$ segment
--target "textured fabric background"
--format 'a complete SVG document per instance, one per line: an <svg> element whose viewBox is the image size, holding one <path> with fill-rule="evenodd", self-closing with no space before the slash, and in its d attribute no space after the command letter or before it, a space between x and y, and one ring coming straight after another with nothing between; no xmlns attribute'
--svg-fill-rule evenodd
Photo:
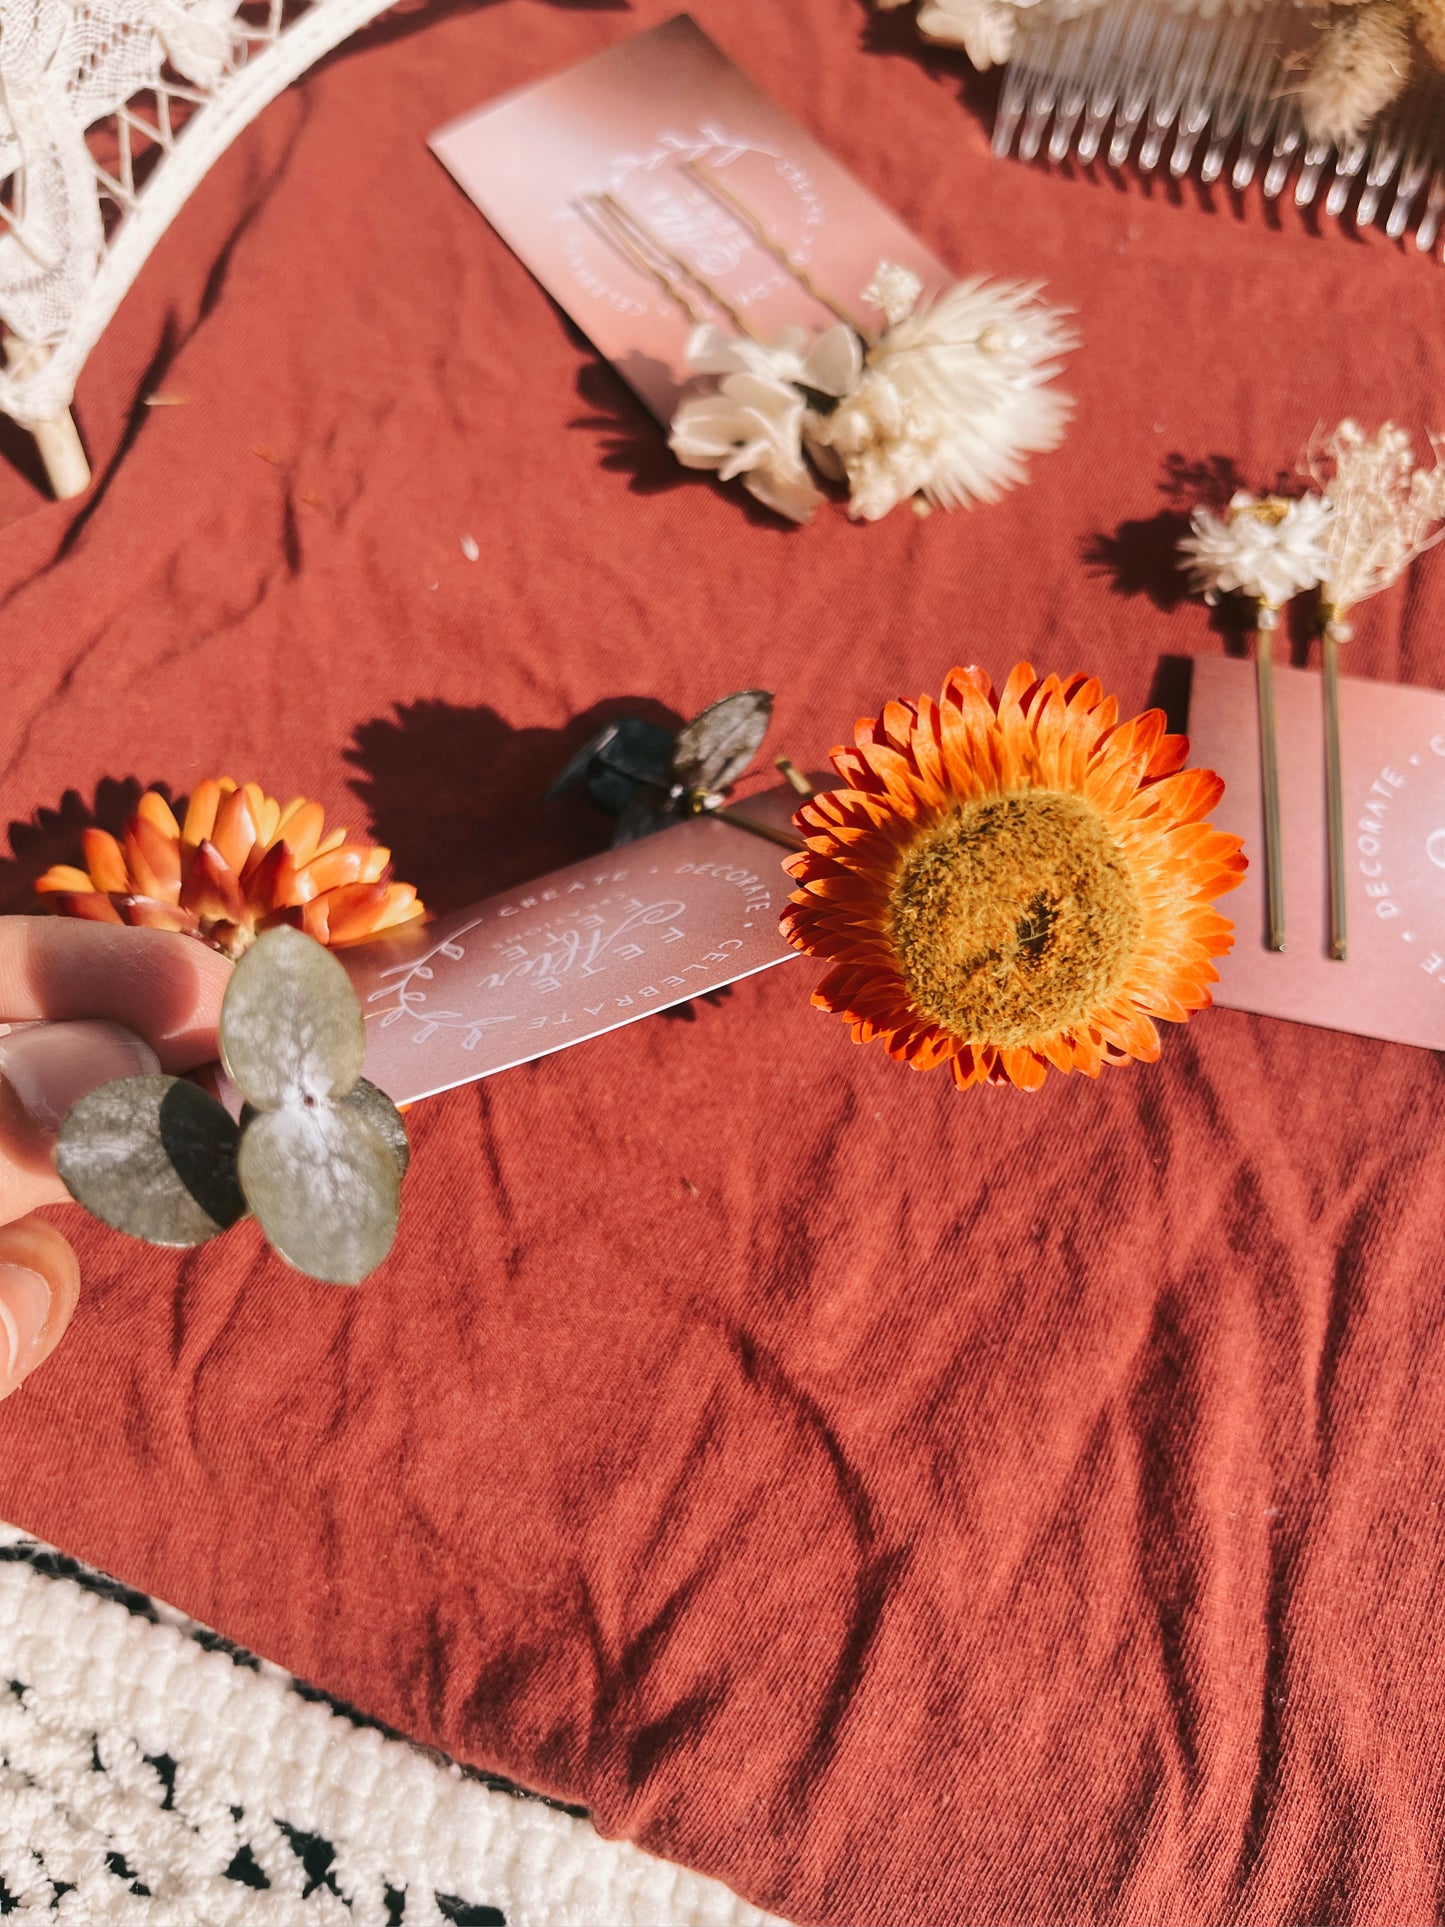
<svg viewBox="0 0 1445 1927"><path fill-rule="evenodd" d="M1169 1035L1161 1066L969 1096L891 1065L806 1004L811 967L794 963L682 1021L657 1020L422 1106L398 1252L360 1293L312 1285L267 1255L247 1228L187 1259L145 1252L67 1214L86 1269L83 1309L57 1358L0 1411L0 1515L122 1576L411 1735L593 1810L599 1822L799 1920L842 1923L1434 1921L1445 1902L1441 1490L1445 1488L1439 1062L1427 1053L1216 1011ZM959 269L1042 277L1079 313L1075 429L1027 490L978 513L788 531L669 462L656 432L424 151L428 129L670 11L506 0L392 16L268 110L184 211L91 363L77 405L101 481L79 506L47 506L24 471L0 470L6 907L95 811L112 820L132 779L187 787L216 769L311 793L370 825L439 908L594 848L602 823L531 799L605 706L630 696L686 713L739 684L779 690L775 745L810 763L891 694L935 687L954 660L1092 670L1142 706L1162 656L1224 647L1201 608L1169 606L1176 472L1221 457L1268 481L1318 420L1350 411L1424 427L1445 373L1440 265L1214 196L995 163L962 67L848 0L695 0L699 20ZM1356 672L1440 684L1445 560L1361 614Z"/></svg>

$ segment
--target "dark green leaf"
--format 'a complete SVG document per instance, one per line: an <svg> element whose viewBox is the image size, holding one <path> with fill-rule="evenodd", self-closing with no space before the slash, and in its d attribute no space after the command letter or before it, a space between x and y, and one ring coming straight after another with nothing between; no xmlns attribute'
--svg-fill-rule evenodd
<svg viewBox="0 0 1445 1927"><path fill-rule="evenodd" d="M637 717L623 717L616 720L583 746L572 758L544 795L543 802L550 801L585 778L590 799L610 814L620 814L642 787L663 794L673 785L671 766L676 740L674 731Z"/></svg>
<svg viewBox="0 0 1445 1927"><path fill-rule="evenodd" d="M673 778L690 791L724 791L748 768L766 735L774 697L769 692L748 689L720 699L687 724L679 736L673 762Z"/></svg>
<svg viewBox="0 0 1445 1927"><path fill-rule="evenodd" d="M618 815L612 839L614 848L653 833L678 820L678 811L655 789L640 789Z"/></svg>
<svg viewBox="0 0 1445 1927"><path fill-rule="evenodd" d="M262 934L234 969L223 1003L220 1030L222 1060L228 1073L248 1101L260 1110L346 1095L360 1076L365 1050L364 1024L360 1006L343 967L323 946L295 929L281 927Z"/></svg>
<svg viewBox="0 0 1445 1927"><path fill-rule="evenodd" d="M298 1270L328 1283L358 1284L385 1259L394 1241L400 1206L398 1166L392 1147L358 1107L320 1103L261 1113L251 1119L241 1137L238 1174L248 1204L271 1245Z"/></svg>
<svg viewBox="0 0 1445 1927"><path fill-rule="evenodd" d="M84 1095L71 1109L62 1126L56 1152L57 1171L75 1199L111 1227L161 1246L200 1245L245 1215L245 1204L236 1175L238 1128L219 1102L195 1085L173 1076L154 1075L115 1080Z"/></svg>

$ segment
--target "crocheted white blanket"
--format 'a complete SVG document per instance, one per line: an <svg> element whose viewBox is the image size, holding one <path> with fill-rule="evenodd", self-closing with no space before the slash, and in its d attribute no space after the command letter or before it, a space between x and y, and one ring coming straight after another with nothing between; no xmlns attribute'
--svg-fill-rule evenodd
<svg viewBox="0 0 1445 1927"><path fill-rule="evenodd" d="M716 1883L596 1834L584 1815L484 1778L386 1733L169 1609L87 1570L0 1524L0 1918L100 1927L553 1927L781 1927Z"/></svg>
<svg viewBox="0 0 1445 1927"><path fill-rule="evenodd" d="M384 10L394 0L0 0L0 327L25 345L0 372L0 409L28 426L52 418L67 406L85 359L161 235L215 160L264 106L317 60Z"/></svg>

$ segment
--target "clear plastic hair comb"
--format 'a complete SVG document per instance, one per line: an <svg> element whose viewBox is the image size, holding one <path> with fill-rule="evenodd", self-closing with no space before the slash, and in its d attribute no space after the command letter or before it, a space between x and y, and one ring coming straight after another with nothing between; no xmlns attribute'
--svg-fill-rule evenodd
<svg viewBox="0 0 1445 1927"><path fill-rule="evenodd" d="M1141 169L1244 190L1258 179L1265 197L1276 198L1290 190L1299 207L1321 204L1326 212L1360 229L1377 226L1392 238L1410 237L1421 252L1435 251L1445 216L1445 76L1419 65L1405 92L1357 138L1334 142L1308 138L1299 106L1299 77L1306 52L1319 37L1318 16L1288 0L1272 0L1250 11L1189 12L1167 0L1115 0L1082 14L1067 0L1047 0L1018 11L992 138L997 154Z"/></svg>

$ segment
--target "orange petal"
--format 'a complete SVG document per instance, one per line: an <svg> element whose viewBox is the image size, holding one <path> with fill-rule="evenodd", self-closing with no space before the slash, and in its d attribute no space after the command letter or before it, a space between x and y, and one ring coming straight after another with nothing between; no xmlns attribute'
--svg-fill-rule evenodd
<svg viewBox="0 0 1445 1927"><path fill-rule="evenodd" d="M148 791L139 799L136 814L148 821L169 841L178 842L181 834L177 819L165 798L158 791Z"/></svg>
<svg viewBox="0 0 1445 1927"><path fill-rule="evenodd" d="M219 781L208 778L196 785L188 804L181 838L188 849L194 849L211 836L218 807L223 791Z"/></svg>
<svg viewBox="0 0 1445 1927"><path fill-rule="evenodd" d="M55 899L55 909L62 914L89 920L114 924L123 924L125 920L107 895L92 891L71 896L57 895Z"/></svg>
<svg viewBox="0 0 1445 1927"><path fill-rule="evenodd" d="M312 802L303 802L286 823L281 833L290 847L299 867L307 862L315 853L324 822L324 811L320 805Z"/></svg>
<svg viewBox="0 0 1445 1927"><path fill-rule="evenodd" d="M240 876L257 841L258 826L252 806L251 786L234 790L223 798L216 813L215 826L209 839L225 864L236 876Z"/></svg>
<svg viewBox="0 0 1445 1927"><path fill-rule="evenodd" d="M263 796L261 810L258 817L258 842L264 846L269 846L274 839L281 813L281 806L276 799Z"/></svg>
<svg viewBox="0 0 1445 1927"><path fill-rule="evenodd" d="M143 895L132 895L125 900L123 921L138 927L193 933L198 929L195 917L174 903Z"/></svg>
<svg viewBox="0 0 1445 1927"><path fill-rule="evenodd" d="M251 868L243 883L247 898L257 916L264 917L277 908L301 902L308 893L298 893L297 874L294 857L287 843L283 840L275 843Z"/></svg>
<svg viewBox="0 0 1445 1927"><path fill-rule="evenodd" d="M363 940L376 932L376 916L384 909L388 894L386 885L374 883L349 883L328 892L325 899L329 928L329 942L334 946Z"/></svg>
<svg viewBox="0 0 1445 1927"><path fill-rule="evenodd" d="M96 890L107 893L124 894L130 887L125 861L121 848L115 837L100 828L88 827L82 838L85 861Z"/></svg>
<svg viewBox="0 0 1445 1927"><path fill-rule="evenodd" d="M301 927L306 934L322 944L328 944L331 940L329 921L329 908L331 900L328 896L310 901L301 908Z"/></svg>
<svg viewBox="0 0 1445 1927"><path fill-rule="evenodd" d="M241 925L248 921L246 901L237 878L213 844L204 840L195 853L180 892L180 904L204 924L225 921Z"/></svg>
<svg viewBox="0 0 1445 1927"><path fill-rule="evenodd" d="M92 892L94 888L91 878L85 871L70 865L55 865L36 881L34 888L39 895L59 892Z"/></svg>
<svg viewBox="0 0 1445 1927"><path fill-rule="evenodd" d="M375 882L389 859L389 852L381 851L382 862L378 868L372 860L376 852L369 846L349 845L331 849L323 854L319 853L298 870L298 896L303 901L344 885L360 882Z"/></svg>
<svg viewBox="0 0 1445 1927"><path fill-rule="evenodd" d="M393 929L402 924L414 921L425 915L425 908L418 898L415 887L408 884L393 883L386 886L387 899L373 923L373 930L377 932Z"/></svg>
<svg viewBox="0 0 1445 1927"><path fill-rule="evenodd" d="M273 835L282 834L298 812L307 805L307 799L303 796L295 796L280 811Z"/></svg>
<svg viewBox="0 0 1445 1927"><path fill-rule="evenodd" d="M138 812L127 826L124 839L125 859L135 893L173 904L178 900L181 877L180 847L176 838L169 836L148 817Z"/></svg>

